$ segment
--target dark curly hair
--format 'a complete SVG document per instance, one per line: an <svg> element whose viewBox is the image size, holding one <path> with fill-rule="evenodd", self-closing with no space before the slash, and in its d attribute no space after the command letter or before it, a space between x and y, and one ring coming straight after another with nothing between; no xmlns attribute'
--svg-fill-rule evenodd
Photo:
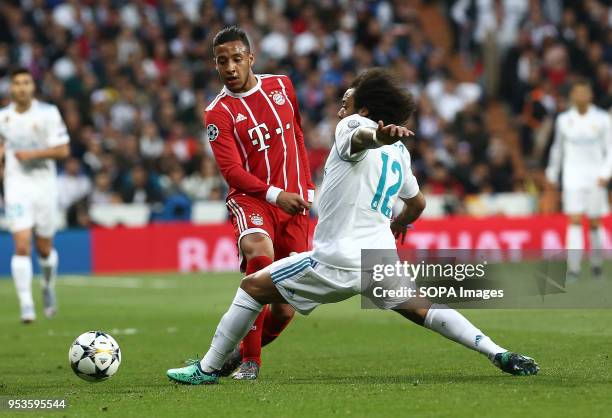
<svg viewBox="0 0 612 418"><path fill-rule="evenodd" d="M388 71L381 68L373 68L363 72L356 77L348 88L354 89L353 96L356 109L366 108L369 111L367 117L376 122L381 120L386 124L405 125L408 121L415 109L415 104L411 93L400 87L394 78Z"/></svg>

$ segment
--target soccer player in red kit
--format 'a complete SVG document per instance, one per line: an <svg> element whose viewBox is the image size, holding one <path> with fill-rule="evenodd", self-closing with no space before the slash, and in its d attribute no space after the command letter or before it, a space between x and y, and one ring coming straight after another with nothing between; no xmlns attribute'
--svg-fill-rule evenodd
<svg viewBox="0 0 612 418"><path fill-rule="evenodd" d="M220 171L230 187L226 205L231 215L239 252L242 271L251 274L269 265L276 259L287 257L293 252L302 252L308 250L309 217L308 212L314 193L295 92L290 79L283 75L255 75L252 70L254 59L247 36L241 28L228 27L216 34L213 43L215 65L224 88L205 110L204 118L208 137ZM293 317L293 308L287 304L273 304L259 315L251 331L242 342L240 351L231 355L221 374L228 375L240 364L233 377L240 380L252 380L257 378L261 364L261 347L275 339Z"/></svg>

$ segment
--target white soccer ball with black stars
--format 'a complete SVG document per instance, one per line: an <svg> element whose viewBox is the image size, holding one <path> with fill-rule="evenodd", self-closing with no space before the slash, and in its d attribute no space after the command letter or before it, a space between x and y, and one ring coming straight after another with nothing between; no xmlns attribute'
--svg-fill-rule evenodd
<svg viewBox="0 0 612 418"><path fill-rule="evenodd" d="M80 335L72 344L69 350L69 359L72 369L78 377L91 382L97 382L105 380L114 375L117 371L121 362L121 353L119 345L111 335L98 331L89 331Z"/></svg>

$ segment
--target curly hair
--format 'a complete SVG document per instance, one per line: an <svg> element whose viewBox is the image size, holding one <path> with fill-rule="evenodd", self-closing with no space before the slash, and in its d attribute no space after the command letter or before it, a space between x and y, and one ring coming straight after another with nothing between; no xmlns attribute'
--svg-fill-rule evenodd
<svg viewBox="0 0 612 418"><path fill-rule="evenodd" d="M394 78L388 71L381 68L373 68L363 72L356 77L348 88L354 89L353 94L356 109L366 108L369 111L367 117L377 122L381 120L386 124L405 125L411 116L415 109L415 104L411 93L400 87Z"/></svg>

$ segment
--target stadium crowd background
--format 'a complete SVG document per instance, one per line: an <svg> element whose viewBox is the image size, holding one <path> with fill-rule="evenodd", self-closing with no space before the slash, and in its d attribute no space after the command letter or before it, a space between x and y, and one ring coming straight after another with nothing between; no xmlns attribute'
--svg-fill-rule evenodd
<svg viewBox="0 0 612 418"><path fill-rule="evenodd" d="M256 56L256 73L287 73L296 85L312 172L320 185L323 165L332 143L341 95L356 73L373 65L391 68L419 102L414 124L417 135L410 147L414 172L426 194L445 196L446 213L463 213L471 195L521 191L540 197L547 190L542 174L553 133L555 115L567 108L566 96L569 85L578 75L592 80L597 104L607 109L612 105L612 8L602 1L520 0L464 0L441 2L411 1L307 0L159 0L113 1L3 0L0 4L0 105L8 104L8 71L17 64L31 70L38 84L39 98L58 104L71 136L72 157L63 163L59 177L62 209L67 210L69 225L88 226L91 222L87 209L94 204L145 202L153 208L153 220L187 219L191 201L223 201L226 189L210 153L202 122L202 110L222 88L212 62L212 36L225 25L238 24L250 34ZM554 210L554 206L540 203L539 211Z"/></svg>

